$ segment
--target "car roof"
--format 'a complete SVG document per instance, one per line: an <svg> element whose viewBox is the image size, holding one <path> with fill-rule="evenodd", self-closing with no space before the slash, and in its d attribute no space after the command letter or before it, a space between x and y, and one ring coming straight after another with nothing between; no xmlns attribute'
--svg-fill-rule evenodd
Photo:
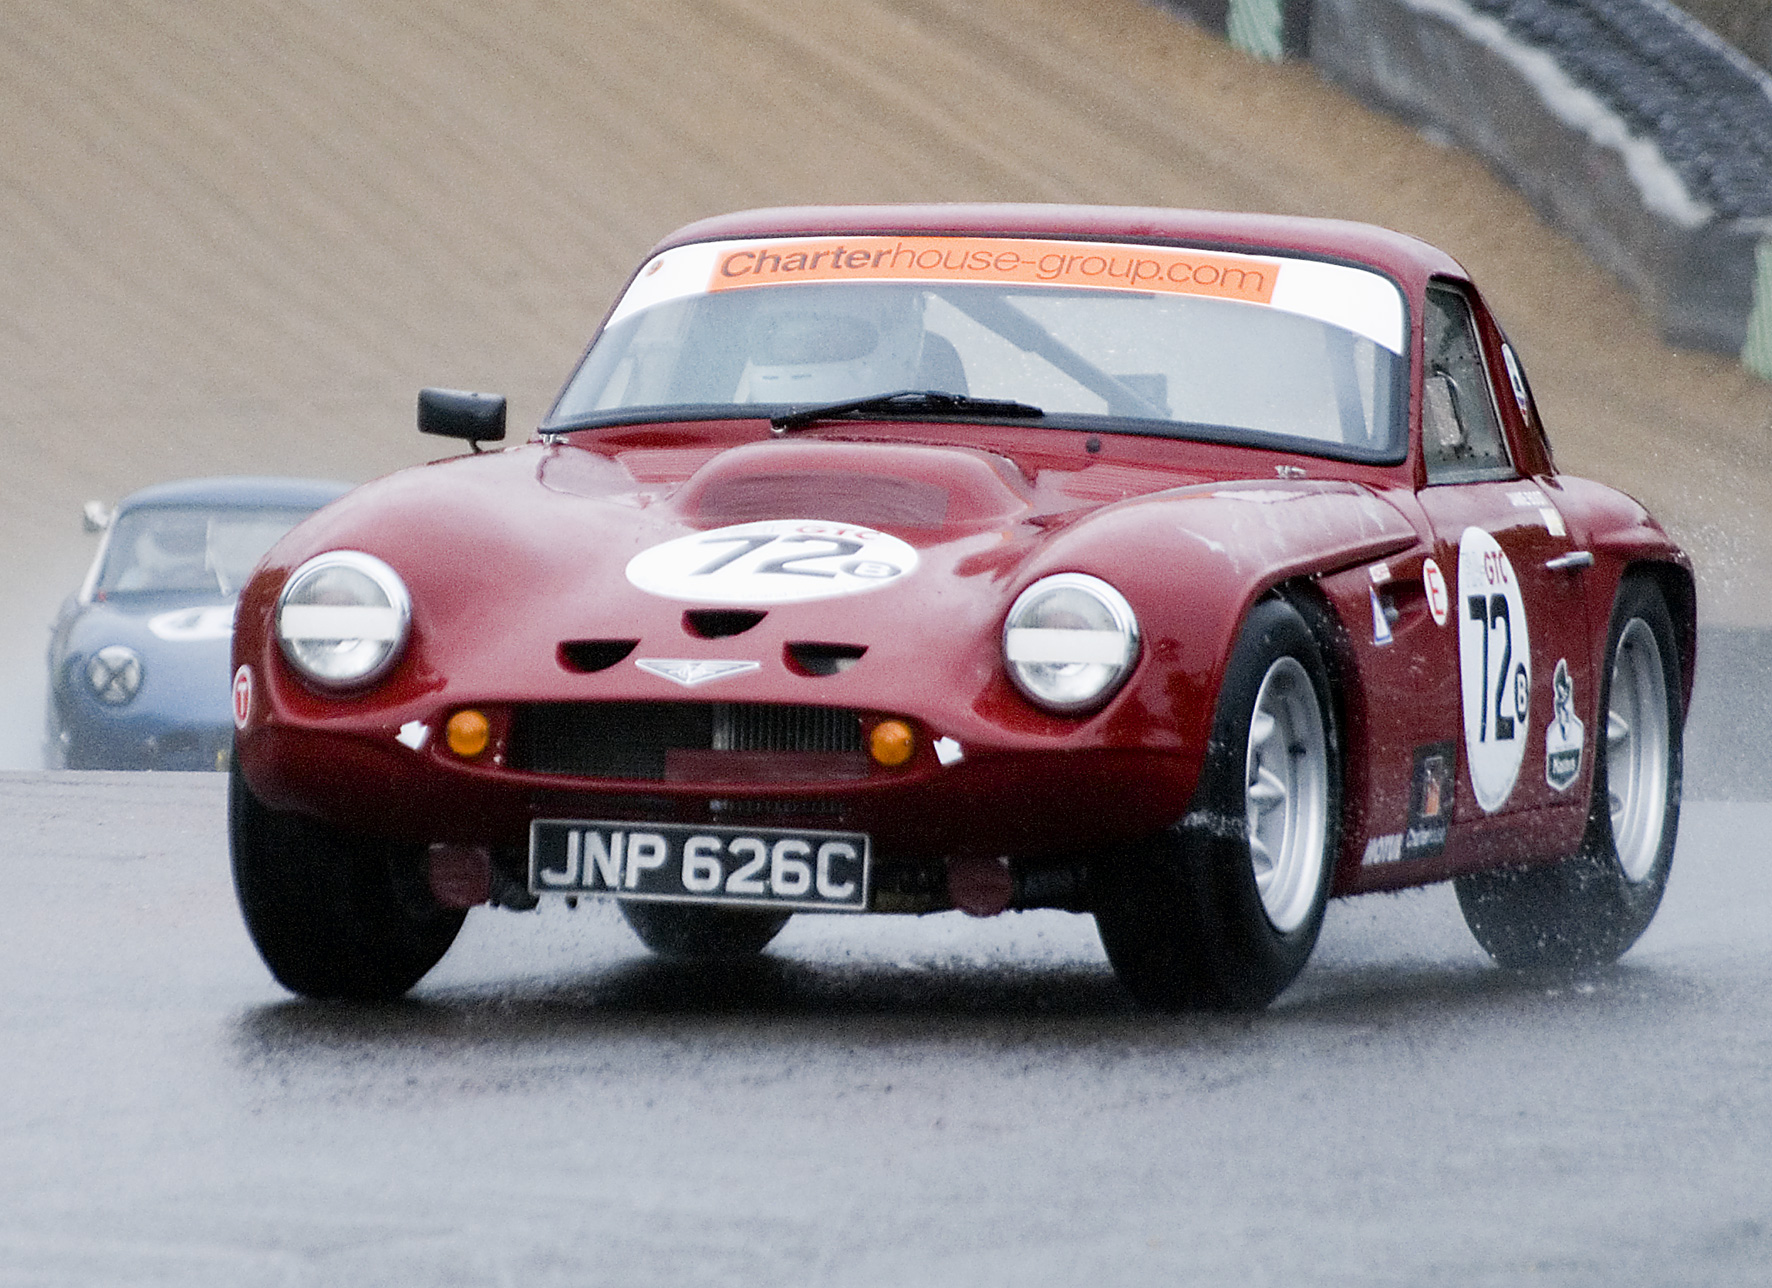
<svg viewBox="0 0 1772 1288"><path fill-rule="evenodd" d="M271 476L227 476L176 480L149 486L128 495L118 503L118 512L147 507L207 506L252 508L259 507L318 508L337 498L355 485L339 481Z"/></svg>
<svg viewBox="0 0 1772 1288"><path fill-rule="evenodd" d="M1369 224L1324 218L1156 208L1042 204L927 204L917 205L821 206L760 209L713 217L688 225L661 241L654 251L688 243L745 238L844 234L1074 237L1084 239L1151 240L1254 253L1291 253L1370 264L1411 285L1435 275L1466 276L1460 264L1444 252L1412 236Z"/></svg>

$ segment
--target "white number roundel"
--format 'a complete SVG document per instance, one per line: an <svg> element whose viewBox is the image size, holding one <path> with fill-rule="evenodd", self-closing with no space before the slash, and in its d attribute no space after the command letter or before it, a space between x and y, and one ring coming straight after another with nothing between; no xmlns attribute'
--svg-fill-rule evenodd
<svg viewBox="0 0 1772 1288"><path fill-rule="evenodd" d="M685 535L639 553L628 564L625 575L636 588L665 598L702 603L780 604L862 593L895 583L913 571L919 561L916 549L898 538L860 526L817 520L766 520Z"/></svg>
<svg viewBox="0 0 1772 1288"><path fill-rule="evenodd" d="M1526 607L1511 563L1494 538L1481 528L1467 526L1460 539L1457 604L1464 737L1474 794L1484 812L1494 812L1506 802L1517 780L1527 741L1531 678L1531 655Z"/></svg>

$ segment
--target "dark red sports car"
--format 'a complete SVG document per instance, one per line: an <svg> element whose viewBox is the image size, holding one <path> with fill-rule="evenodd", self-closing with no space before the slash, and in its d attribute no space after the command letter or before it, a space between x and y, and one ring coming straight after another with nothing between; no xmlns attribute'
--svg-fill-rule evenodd
<svg viewBox="0 0 1772 1288"><path fill-rule="evenodd" d="M613 896L648 946L691 957L760 951L793 913L990 913L1044 907L1093 913L1112 965L1137 998L1160 1007L1261 1007L1288 985L1310 955L1329 897L1452 879L1476 938L1504 965L1609 961L1636 940L1658 907L1674 845L1695 634L1690 562L1639 504L1612 489L1557 473L1521 363L1458 263L1417 240L1373 227L1317 220L1142 209L957 206L771 210L704 221L668 237L640 266L531 442L394 474L330 505L275 546L242 595L234 638L233 864L246 924L273 974L293 991L323 998L398 995L444 954L473 905L528 909L543 897ZM501 397L425 390L419 428L479 443L503 437Z"/></svg>

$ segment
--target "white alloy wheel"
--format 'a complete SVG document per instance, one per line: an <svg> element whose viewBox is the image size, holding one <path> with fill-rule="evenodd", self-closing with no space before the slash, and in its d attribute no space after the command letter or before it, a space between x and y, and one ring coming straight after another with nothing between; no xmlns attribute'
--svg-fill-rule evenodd
<svg viewBox="0 0 1772 1288"><path fill-rule="evenodd" d="M1607 721L1606 770L1611 827L1618 861L1628 881L1639 883L1649 874L1659 854L1666 812L1670 735L1665 670L1655 633L1643 619L1632 617L1621 634L1613 663Z"/></svg>
<svg viewBox="0 0 1772 1288"><path fill-rule="evenodd" d="M1308 671L1295 657L1283 656L1274 661L1261 682L1250 723L1246 757L1245 794L1249 853L1257 888L1269 923L1283 935L1297 929L1313 914L1326 857L1329 758L1323 714Z"/></svg>

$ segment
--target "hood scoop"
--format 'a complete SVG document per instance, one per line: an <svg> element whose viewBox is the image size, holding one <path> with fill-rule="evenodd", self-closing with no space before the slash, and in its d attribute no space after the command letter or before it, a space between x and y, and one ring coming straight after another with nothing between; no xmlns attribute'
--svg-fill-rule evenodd
<svg viewBox="0 0 1772 1288"><path fill-rule="evenodd" d="M727 452L707 464L690 479L676 501L684 513L709 523L730 524L786 519L815 519L885 530L930 530L979 522L1001 522L1029 509L1027 485L1013 465L1003 458L974 449L901 443L861 443L798 440L745 445Z"/></svg>
<svg viewBox="0 0 1772 1288"><path fill-rule="evenodd" d="M937 484L892 476L843 471L765 475L716 480L700 495L697 515L729 524L789 517L812 517L876 528L939 528L947 524L949 491Z"/></svg>

